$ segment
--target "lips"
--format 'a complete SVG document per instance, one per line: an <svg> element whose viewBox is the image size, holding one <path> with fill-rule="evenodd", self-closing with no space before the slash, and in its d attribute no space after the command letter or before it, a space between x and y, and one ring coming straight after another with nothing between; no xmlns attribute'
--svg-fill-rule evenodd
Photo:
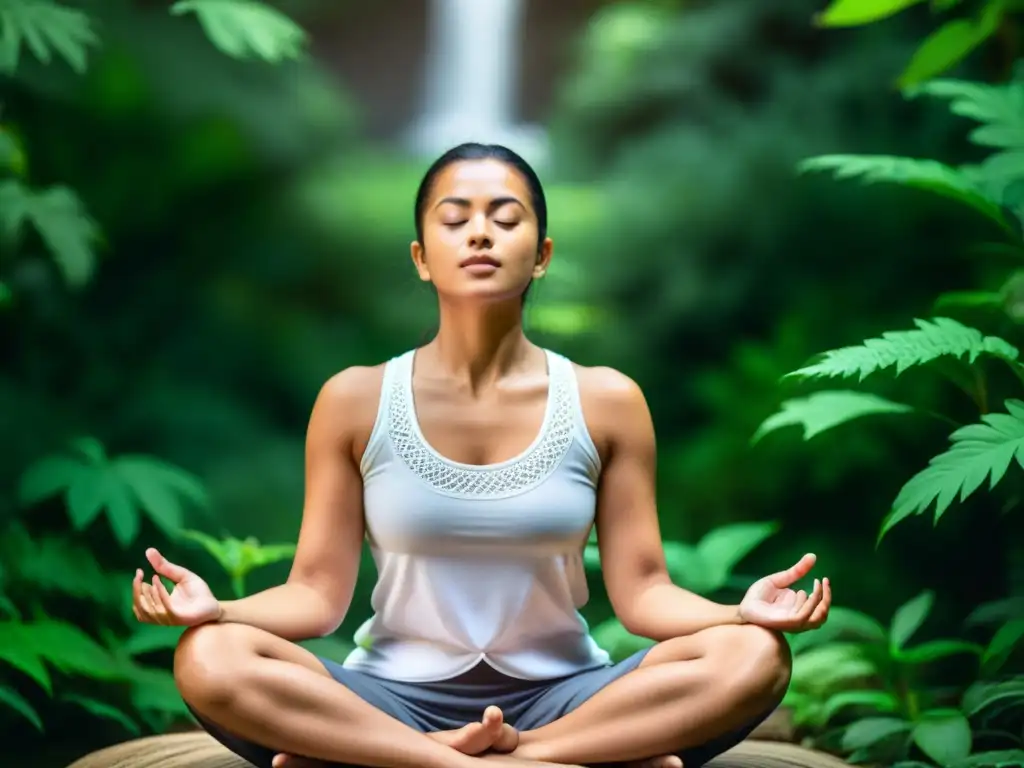
<svg viewBox="0 0 1024 768"><path fill-rule="evenodd" d="M477 265L484 265L496 267L500 267L501 265L499 260L491 256L482 254L468 257L460 262L460 267L465 267Z"/></svg>

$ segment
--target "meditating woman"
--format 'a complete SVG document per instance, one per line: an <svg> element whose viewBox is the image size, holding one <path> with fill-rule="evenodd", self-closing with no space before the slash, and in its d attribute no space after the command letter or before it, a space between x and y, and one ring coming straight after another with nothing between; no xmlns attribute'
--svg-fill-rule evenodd
<svg viewBox="0 0 1024 768"><path fill-rule="evenodd" d="M210 734L257 766L335 764L397 768L473 768L493 761L523 766L622 763L695 768L742 739L777 706L789 682L790 658L783 634L820 627L832 602L828 580L815 581L810 594L790 588L813 568L814 555L754 583L738 606L717 604L671 584L666 568L655 505L655 437L648 408L638 385L614 369L582 367L529 341L523 333L523 306L530 284L545 275L553 256L544 194L537 176L522 158L502 146L467 144L448 151L427 171L416 198L412 261L421 279L434 284L441 318L434 340L378 366L346 368L324 384L311 413L306 444L306 496L294 565L285 584L239 600L219 601L200 577L149 548L152 581L136 572L133 605L139 621L187 626L175 653L174 675L183 698ZM617 664L594 642L579 611L588 597L581 552L595 524L607 592L616 615L627 629L656 643ZM358 646L342 665L317 657L293 642L335 632L350 606L364 537L379 569L370 618L357 633ZM156 573L174 583L169 593Z"/></svg>

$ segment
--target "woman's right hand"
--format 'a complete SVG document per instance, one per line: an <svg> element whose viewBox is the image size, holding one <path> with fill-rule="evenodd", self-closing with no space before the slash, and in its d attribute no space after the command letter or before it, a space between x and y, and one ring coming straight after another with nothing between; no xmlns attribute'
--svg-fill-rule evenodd
<svg viewBox="0 0 1024 768"><path fill-rule="evenodd" d="M166 625L193 626L217 620L221 614L221 606L204 580L190 571L167 560L154 548L146 549L146 557L156 573L152 576L152 583L144 582L142 569L137 570L133 583L133 612L138 620L145 623ZM161 579L161 575L174 583L173 589L169 594Z"/></svg>

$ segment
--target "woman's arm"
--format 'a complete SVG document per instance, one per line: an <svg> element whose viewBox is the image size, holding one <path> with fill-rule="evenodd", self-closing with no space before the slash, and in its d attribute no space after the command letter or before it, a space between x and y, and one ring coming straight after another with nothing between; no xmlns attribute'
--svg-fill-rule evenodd
<svg viewBox="0 0 1024 768"><path fill-rule="evenodd" d="M602 472L599 486L596 524L604 581L615 614L629 632L658 641L690 634L713 626L742 623L737 606L718 604L672 584L667 570L657 515L655 492L656 456L654 427L646 401L639 387L624 375L607 367L579 370L581 398L589 429L602 457Z"/></svg>
<svg viewBox="0 0 1024 768"><path fill-rule="evenodd" d="M305 468L306 495L296 554L287 583L238 600L222 601L219 621L249 624L291 641L326 635L336 630L348 611L357 577L364 531L362 488L359 461L373 423L379 399L382 369L357 367L344 370L323 385L312 411L306 435Z"/></svg>

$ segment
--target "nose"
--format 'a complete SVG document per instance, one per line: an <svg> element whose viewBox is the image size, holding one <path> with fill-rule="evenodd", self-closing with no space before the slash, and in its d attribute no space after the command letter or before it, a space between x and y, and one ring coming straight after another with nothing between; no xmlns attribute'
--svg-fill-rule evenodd
<svg viewBox="0 0 1024 768"><path fill-rule="evenodd" d="M475 216L471 221L467 243L470 248L474 249L481 249L493 247L493 241L488 226L486 216Z"/></svg>

